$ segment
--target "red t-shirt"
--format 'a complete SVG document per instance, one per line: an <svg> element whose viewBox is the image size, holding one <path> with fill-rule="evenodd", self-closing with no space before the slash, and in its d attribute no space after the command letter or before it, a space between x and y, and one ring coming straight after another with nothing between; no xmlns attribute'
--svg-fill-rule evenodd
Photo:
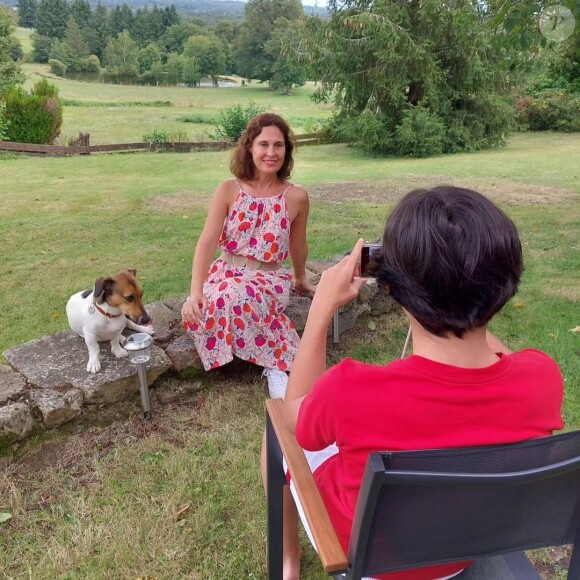
<svg viewBox="0 0 580 580"><path fill-rule="evenodd" d="M346 359L326 372L317 382L301 404L296 427L296 440L306 450L317 451L336 441L340 452L328 460L314 472L314 477L343 548L347 552L355 505L369 452L430 449L510 443L552 434L554 430L562 429L561 407L563 395L563 380L557 364L545 354L536 350L525 350L502 356L497 363L482 369L465 369L442 364L414 355L382 367ZM390 580L428 580L451 574L465 566L452 564L382 575Z"/></svg>

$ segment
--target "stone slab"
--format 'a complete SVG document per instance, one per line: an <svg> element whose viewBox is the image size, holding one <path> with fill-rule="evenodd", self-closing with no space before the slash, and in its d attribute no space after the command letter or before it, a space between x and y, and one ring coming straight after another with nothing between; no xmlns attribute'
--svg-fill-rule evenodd
<svg viewBox="0 0 580 580"><path fill-rule="evenodd" d="M0 365L0 405L3 405L12 400L16 399L25 392L27 387L25 378L7 365Z"/></svg>
<svg viewBox="0 0 580 580"><path fill-rule="evenodd" d="M304 329L310 306L312 299L309 297L295 295L291 295L289 301L288 305L285 310L285 314L290 318L294 324L298 333L301 334Z"/></svg>
<svg viewBox="0 0 580 580"><path fill-rule="evenodd" d="M193 342L189 335L183 334L171 342L166 349L165 353L170 360L175 371L179 372L188 368L203 369L203 365Z"/></svg>
<svg viewBox="0 0 580 580"><path fill-rule="evenodd" d="M32 415L30 408L25 403L14 403L0 408L0 448L23 439L33 431L38 426Z"/></svg>
<svg viewBox="0 0 580 580"><path fill-rule="evenodd" d="M181 310L184 303L187 297L185 296L180 297L164 301L164 304L180 316L181 316Z"/></svg>
<svg viewBox="0 0 580 580"><path fill-rule="evenodd" d="M182 333L181 322L181 315L170 308L164 303L160 301L146 305L146 308L152 320L154 331L153 337L156 344L166 344L175 336Z"/></svg>
<svg viewBox="0 0 580 580"><path fill-rule="evenodd" d="M80 414L83 403L83 393L78 389L72 389L64 393L57 391L48 389L46 390L39 390L31 392L31 405L33 412L36 411L41 418L44 429L50 429L60 426L74 419Z"/></svg>
<svg viewBox="0 0 580 580"><path fill-rule="evenodd" d="M111 403L126 399L131 393L139 391L136 369L127 358L116 358L110 353L110 343L100 343L102 371L95 374L87 373L86 368L88 354L85 342L70 329L50 336L43 337L5 351L4 356L11 366L23 375L33 385L42 389L68 390L72 387L80 389L84 393L85 403ZM147 365L147 376L150 385L162 373L171 367L171 362L160 347L152 346L151 359Z"/></svg>

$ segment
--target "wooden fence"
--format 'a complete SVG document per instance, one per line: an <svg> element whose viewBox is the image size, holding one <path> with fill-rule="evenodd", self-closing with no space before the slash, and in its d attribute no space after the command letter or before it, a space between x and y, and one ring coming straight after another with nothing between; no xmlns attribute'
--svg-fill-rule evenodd
<svg viewBox="0 0 580 580"><path fill-rule="evenodd" d="M88 137L83 145L60 146L54 145L42 145L8 142L0 142L0 151L17 153L34 156L62 156L87 155L91 154L148 151L188 152L197 151L216 151L231 148L234 144L230 142L172 142L160 143L146 142L104 145L88 145ZM299 146L320 144L328 141L325 133L314 133L295 136Z"/></svg>

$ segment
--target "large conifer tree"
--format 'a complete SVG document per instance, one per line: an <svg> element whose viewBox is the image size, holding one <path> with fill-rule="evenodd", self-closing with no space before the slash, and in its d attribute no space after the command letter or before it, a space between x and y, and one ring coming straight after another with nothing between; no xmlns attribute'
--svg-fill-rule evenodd
<svg viewBox="0 0 580 580"><path fill-rule="evenodd" d="M315 97L321 101L333 100L339 109L331 130L343 139L383 153L418 156L495 146L504 143L510 127L511 111L498 96L506 85L506 76L500 64L499 53L490 40L490 33L484 26L476 3L471 0L340 0L329 0L331 19L326 21L311 17L304 21L301 36L302 61L311 67L312 75L322 82Z"/></svg>

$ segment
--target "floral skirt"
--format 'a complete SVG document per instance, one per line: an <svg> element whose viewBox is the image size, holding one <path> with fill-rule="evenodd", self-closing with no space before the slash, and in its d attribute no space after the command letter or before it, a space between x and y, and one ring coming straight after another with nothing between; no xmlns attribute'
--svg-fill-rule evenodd
<svg viewBox="0 0 580 580"><path fill-rule="evenodd" d="M273 271L264 271L231 265L218 258L212 265L204 286L204 293L209 301L202 325L185 323L185 328L192 338L206 370L221 366L231 361L234 356L267 368L290 370L299 344L299 338L293 322L283 313L288 303L292 277L291 273L285 268Z"/></svg>

